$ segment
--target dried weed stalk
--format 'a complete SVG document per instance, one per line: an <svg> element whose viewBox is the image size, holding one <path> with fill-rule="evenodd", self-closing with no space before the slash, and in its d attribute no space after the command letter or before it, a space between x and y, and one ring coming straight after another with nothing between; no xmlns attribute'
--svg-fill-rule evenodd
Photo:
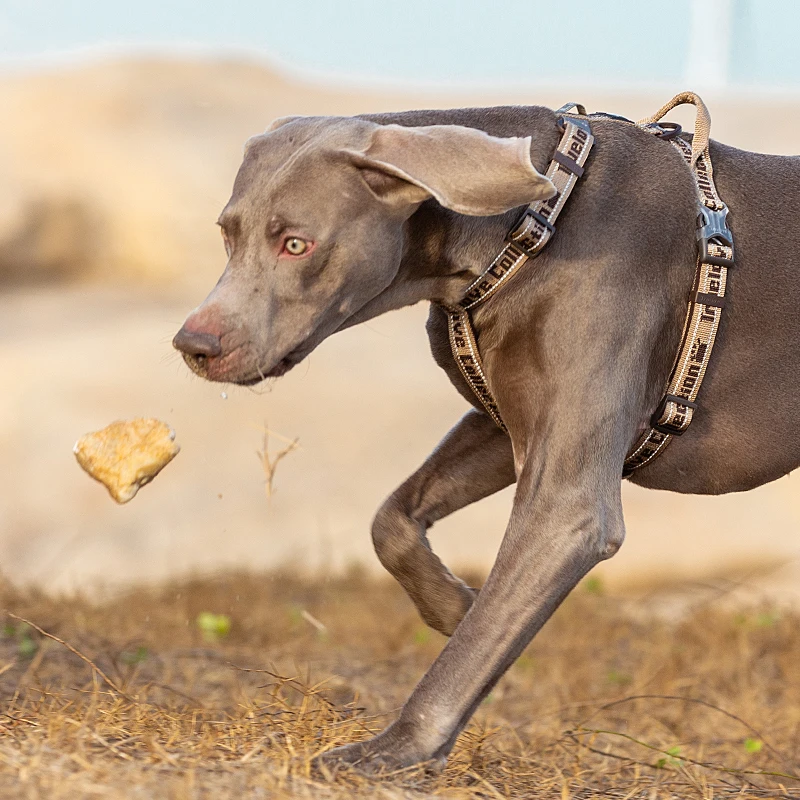
<svg viewBox="0 0 800 800"><path fill-rule="evenodd" d="M265 478L265 490L267 498L271 499L274 492L273 484L276 471L279 462L288 455L299 447L299 437L292 439L285 437L270 430L265 422L263 429L263 446L261 450L257 450L256 454L264 472ZM269 442L270 434L287 445L281 449L271 458L269 451Z"/></svg>

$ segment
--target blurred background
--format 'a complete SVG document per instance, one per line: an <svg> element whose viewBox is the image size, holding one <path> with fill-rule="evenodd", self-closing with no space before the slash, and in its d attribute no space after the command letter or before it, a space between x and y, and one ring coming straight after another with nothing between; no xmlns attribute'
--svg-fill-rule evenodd
<svg viewBox="0 0 800 800"><path fill-rule="evenodd" d="M0 567L11 580L53 587L94 588L238 566L256 569L288 563L315 570L381 569L372 551L368 525L381 500L413 471L467 407L427 354L423 307L407 309L334 337L282 381L256 390L207 384L193 378L169 345L187 312L201 301L224 268L224 253L215 221L228 196L246 139L285 114L343 114L412 108L507 104L559 105L571 100L636 119L651 113L680 89L700 90L713 113L713 137L747 149L787 154L800 150L800 51L797 47L800 6L792 0L675 0L668 4L579 0L563 3L460 0L240 2L55 0L0 0L0 475ZM598 568L603 581L621 589L677 579L800 600L800 503L794 476L747 494L703 499L624 487L628 540L616 558ZM183 451L158 479L122 508L78 469L71 451L76 437L118 418L157 416L175 427ZM505 525L512 495L508 490L439 524L430 534L434 548L454 567L488 570ZM259 456L265 427L301 445L278 465L270 500ZM285 444L273 435L273 453Z"/></svg>

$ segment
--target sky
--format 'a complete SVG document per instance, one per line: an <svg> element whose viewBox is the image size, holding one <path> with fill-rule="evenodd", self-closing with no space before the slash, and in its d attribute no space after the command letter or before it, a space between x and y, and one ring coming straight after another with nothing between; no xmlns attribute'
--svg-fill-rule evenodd
<svg viewBox="0 0 800 800"><path fill-rule="evenodd" d="M216 2L197 0L0 0L0 60L7 65L46 63L70 55L113 51L194 51L244 55L276 62L286 69L334 81L476 86L570 83L621 85L688 82L697 87L800 86L800 0L579 0L235 0Z"/></svg>

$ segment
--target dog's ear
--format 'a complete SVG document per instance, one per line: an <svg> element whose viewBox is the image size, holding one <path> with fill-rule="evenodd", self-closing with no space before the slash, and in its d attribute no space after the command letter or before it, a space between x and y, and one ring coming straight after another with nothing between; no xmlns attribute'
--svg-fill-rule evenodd
<svg viewBox="0 0 800 800"><path fill-rule="evenodd" d="M551 181L534 168L530 160L530 137L497 138L473 128L454 125L416 127L376 126L368 146L362 152L346 151L351 160L360 170L365 181L374 194L389 205L398 209L415 205L431 197L447 208L466 215L487 216L499 214L519 206L553 196L556 191Z"/></svg>

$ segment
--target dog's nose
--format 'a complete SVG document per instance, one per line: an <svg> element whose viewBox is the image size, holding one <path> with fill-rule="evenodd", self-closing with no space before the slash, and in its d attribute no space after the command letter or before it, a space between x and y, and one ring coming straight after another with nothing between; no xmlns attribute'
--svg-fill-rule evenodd
<svg viewBox="0 0 800 800"><path fill-rule="evenodd" d="M220 338L214 334L203 332L187 330L184 325L173 339L173 346L184 354L195 358L199 357L206 358L219 356L221 352L221 345Z"/></svg>

